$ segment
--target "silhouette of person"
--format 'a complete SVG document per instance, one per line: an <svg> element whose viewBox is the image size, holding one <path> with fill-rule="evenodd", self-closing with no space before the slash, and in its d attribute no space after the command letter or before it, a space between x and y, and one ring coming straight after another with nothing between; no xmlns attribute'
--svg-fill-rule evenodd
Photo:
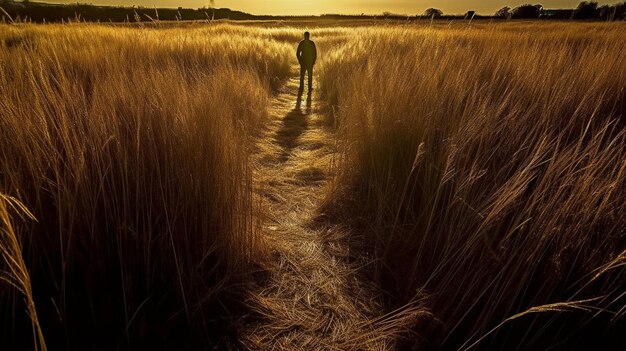
<svg viewBox="0 0 626 351"><path fill-rule="evenodd" d="M314 42L310 40L310 33L305 31L304 35L304 39L299 43L296 54L298 60L300 64L300 81L299 92L302 93L304 89L304 79L305 73L308 73L308 93L310 94L313 90L312 86L313 68L317 58L317 52L316 47Z"/></svg>

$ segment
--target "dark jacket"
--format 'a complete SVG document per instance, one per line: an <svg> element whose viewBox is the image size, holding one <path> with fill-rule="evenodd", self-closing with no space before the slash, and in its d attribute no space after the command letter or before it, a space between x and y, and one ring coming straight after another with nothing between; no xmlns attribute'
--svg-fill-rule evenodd
<svg viewBox="0 0 626 351"><path fill-rule="evenodd" d="M317 53L315 44L313 41L304 39L300 42L298 46L296 54L299 62L301 66L311 67L316 63Z"/></svg>

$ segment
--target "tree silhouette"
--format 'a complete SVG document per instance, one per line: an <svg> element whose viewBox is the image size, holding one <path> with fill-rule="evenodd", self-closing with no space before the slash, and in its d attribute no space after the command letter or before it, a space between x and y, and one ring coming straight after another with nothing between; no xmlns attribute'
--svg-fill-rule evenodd
<svg viewBox="0 0 626 351"><path fill-rule="evenodd" d="M598 8L598 17L604 20L617 20L626 19L626 2L621 2L623 3L618 3L614 5L604 5Z"/></svg>
<svg viewBox="0 0 626 351"><path fill-rule="evenodd" d="M583 1L578 5L573 14L573 17L577 19L591 19L598 18L599 13L598 8L598 2Z"/></svg>
<svg viewBox="0 0 626 351"><path fill-rule="evenodd" d="M423 16L427 17L436 18L440 17L444 14L443 13L441 10L434 8L427 8L429 9L425 10Z"/></svg>
<svg viewBox="0 0 626 351"><path fill-rule="evenodd" d="M510 17L518 19L532 19L539 18L542 9L542 5L536 5L526 4L517 7L512 10Z"/></svg>

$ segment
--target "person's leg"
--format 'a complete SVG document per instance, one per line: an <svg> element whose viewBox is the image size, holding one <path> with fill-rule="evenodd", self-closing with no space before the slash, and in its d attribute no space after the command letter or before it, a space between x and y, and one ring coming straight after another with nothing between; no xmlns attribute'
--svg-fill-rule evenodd
<svg viewBox="0 0 626 351"><path fill-rule="evenodd" d="M308 90L310 93L313 89L312 83L313 81L313 66L310 66L308 69Z"/></svg>
<svg viewBox="0 0 626 351"><path fill-rule="evenodd" d="M300 76L300 81L299 90L301 93L304 89L304 76L306 71L304 66L301 65Z"/></svg>

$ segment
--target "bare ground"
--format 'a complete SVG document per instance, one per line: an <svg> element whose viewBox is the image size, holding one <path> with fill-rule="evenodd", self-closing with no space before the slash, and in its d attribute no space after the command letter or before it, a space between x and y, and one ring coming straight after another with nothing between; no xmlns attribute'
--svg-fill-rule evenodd
<svg viewBox="0 0 626 351"><path fill-rule="evenodd" d="M369 261L351 250L348 240L351 234L346 227L314 221L317 209L328 189L334 170L333 164L339 156L332 120L315 94L298 96L298 78L294 77L283 86L274 98L266 129L257 140L254 161L255 194L262 210L259 215L264 237L272 254L269 266L264 266L250 292L248 302L254 314L244 331L242 341L246 348L253 350L388 350L394 348L397 338L407 330L422 313L416 305L386 315L381 311L379 291L359 274Z"/></svg>

